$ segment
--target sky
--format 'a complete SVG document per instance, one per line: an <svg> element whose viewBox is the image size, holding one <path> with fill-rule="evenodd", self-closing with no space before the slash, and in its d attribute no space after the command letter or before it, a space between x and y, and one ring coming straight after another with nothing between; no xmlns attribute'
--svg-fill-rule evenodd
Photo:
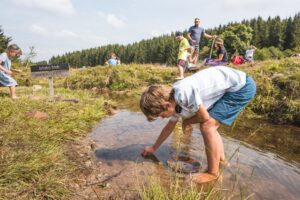
<svg viewBox="0 0 300 200"><path fill-rule="evenodd" d="M0 25L6 36L12 37L12 43L18 44L22 49L25 57L29 51L29 47L34 46L35 50L37 54L33 61L49 60L53 56L61 55L68 52L108 45L109 44L127 44L173 32L178 30L182 31L187 29L192 26L195 17L201 18L201 26L205 28L212 28L230 22L238 22L244 19L251 19L260 16L264 18L278 16L285 18L293 16L300 11L300 0L216 0L212 1L194 0L183 1L167 0L0 0Z"/></svg>

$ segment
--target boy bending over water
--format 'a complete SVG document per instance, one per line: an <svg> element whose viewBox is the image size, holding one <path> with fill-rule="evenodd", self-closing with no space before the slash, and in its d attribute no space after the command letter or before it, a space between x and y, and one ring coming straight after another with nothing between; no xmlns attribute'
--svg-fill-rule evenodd
<svg viewBox="0 0 300 200"><path fill-rule="evenodd" d="M254 97L256 92L256 85L252 78L248 76L243 72L229 67L221 66L205 69L190 76L174 83L172 88L167 86L157 85L151 86L142 94L140 102L140 108L150 122L159 117L170 119L161 132L153 146L145 147L142 154L145 156L154 153L173 131L177 122L182 118L182 128L184 132L189 124L199 124L205 145L208 167L206 172L193 175L193 180L198 183L205 183L216 179L219 175L219 166L220 162L225 161L224 149L222 140L218 130L220 123L230 126L234 121L238 115Z"/></svg>

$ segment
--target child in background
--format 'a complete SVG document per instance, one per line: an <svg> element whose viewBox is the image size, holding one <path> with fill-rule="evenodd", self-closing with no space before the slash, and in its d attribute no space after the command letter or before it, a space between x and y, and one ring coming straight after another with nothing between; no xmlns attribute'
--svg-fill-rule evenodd
<svg viewBox="0 0 300 200"><path fill-rule="evenodd" d="M194 52L195 50L191 45L188 49L187 47L187 52L188 52L187 56L188 56L187 58L186 67L188 71L196 71L200 69L200 68L204 66L200 64L194 64L196 59L198 58L195 55L194 57Z"/></svg>
<svg viewBox="0 0 300 200"><path fill-rule="evenodd" d="M225 161L225 157L222 139L218 131L218 129L221 123L230 126L234 121L238 115L254 97L256 90L256 85L252 78L248 76L243 72L229 67L221 66L205 69L179 81L175 82L172 88L160 85L151 86L142 94L140 102L140 108L150 122L160 117L170 119L161 132L153 146L145 147L142 154L145 156L154 153L173 131L180 118L182 119L182 129L184 133L190 124L199 124L204 141L207 158L208 168L205 172L194 175L192 180L198 183L203 183L212 181L218 178L219 174L219 164Z"/></svg>
<svg viewBox="0 0 300 200"><path fill-rule="evenodd" d="M17 70L12 68L11 63L11 59L17 57L21 55L22 53L21 49L15 44L12 44L8 46L6 52L5 52L0 55L0 84L1 84L6 87L9 87L10 95L12 99L16 99L18 98L16 95L16 88L17 82L10 76L14 73L12 72L21 72L21 70Z"/></svg>
<svg viewBox="0 0 300 200"><path fill-rule="evenodd" d="M119 62L115 53L113 53L112 52L111 57L107 62L106 60L106 64L111 66L115 66L119 64Z"/></svg>
<svg viewBox="0 0 300 200"><path fill-rule="evenodd" d="M178 58L177 65L179 72L179 77L176 78L176 80L180 80L184 78L184 68L185 68L188 55L187 49L190 47L188 40L184 37L182 32L177 31L175 34L176 40L180 41L179 47Z"/></svg>
<svg viewBox="0 0 300 200"><path fill-rule="evenodd" d="M256 47L252 45L246 50L245 55L245 60L251 63L254 63L254 53L256 49Z"/></svg>

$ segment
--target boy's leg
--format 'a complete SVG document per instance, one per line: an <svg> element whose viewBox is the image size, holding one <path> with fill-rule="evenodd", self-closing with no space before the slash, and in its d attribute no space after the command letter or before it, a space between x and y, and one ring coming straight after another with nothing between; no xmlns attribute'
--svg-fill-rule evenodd
<svg viewBox="0 0 300 200"><path fill-rule="evenodd" d="M9 86L9 89L11 98L17 98L16 93L16 87L14 86Z"/></svg>
<svg viewBox="0 0 300 200"><path fill-rule="evenodd" d="M208 164L208 173L215 175L218 175L219 171L219 162L221 157L220 152L221 154L221 147L219 146L220 140L219 135L217 131L217 129L219 126L219 122L212 118L208 121L200 127L202 135L204 140L207 158Z"/></svg>
<svg viewBox="0 0 300 200"><path fill-rule="evenodd" d="M218 131L216 131L216 132L218 136L218 146L220 146L220 161L225 161L225 155L223 142L221 137Z"/></svg>
<svg viewBox="0 0 300 200"><path fill-rule="evenodd" d="M207 173L201 173L193 175L193 181L199 184L200 184L216 180L219 174L219 165L221 157L222 147L220 144L221 141L218 133L217 130L219 126L219 122L212 118L211 118L204 124L202 124L200 128L203 138L205 146L205 149L207 157L208 168Z"/></svg>
<svg viewBox="0 0 300 200"><path fill-rule="evenodd" d="M179 75L178 79L183 79L184 77L184 70L182 66L181 65L177 65L179 71Z"/></svg>

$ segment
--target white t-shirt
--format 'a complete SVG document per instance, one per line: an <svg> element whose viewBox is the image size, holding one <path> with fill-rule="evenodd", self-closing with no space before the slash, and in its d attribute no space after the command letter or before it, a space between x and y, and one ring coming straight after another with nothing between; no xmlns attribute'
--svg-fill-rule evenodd
<svg viewBox="0 0 300 200"><path fill-rule="evenodd" d="M246 49L245 57L248 58L253 58L254 50L252 49L248 49L247 51Z"/></svg>
<svg viewBox="0 0 300 200"><path fill-rule="evenodd" d="M206 109L210 109L226 92L234 92L239 90L245 85L246 81L246 73L229 67L223 66L216 66L205 69L193 75L179 81L173 84L175 102L182 108L181 112L174 115L170 120L178 120L179 117L186 119L194 116L199 109L200 105L204 105Z"/></svg>
<svg viewBox="0 0 300 200"><path fill-rule="evenodd" d="M3 67L9 70L11 69L11 61L8 57L7 53L5 52L6 53L2 53L0 56L0 62L3 62L1 63L0 63Z"/></svg>

